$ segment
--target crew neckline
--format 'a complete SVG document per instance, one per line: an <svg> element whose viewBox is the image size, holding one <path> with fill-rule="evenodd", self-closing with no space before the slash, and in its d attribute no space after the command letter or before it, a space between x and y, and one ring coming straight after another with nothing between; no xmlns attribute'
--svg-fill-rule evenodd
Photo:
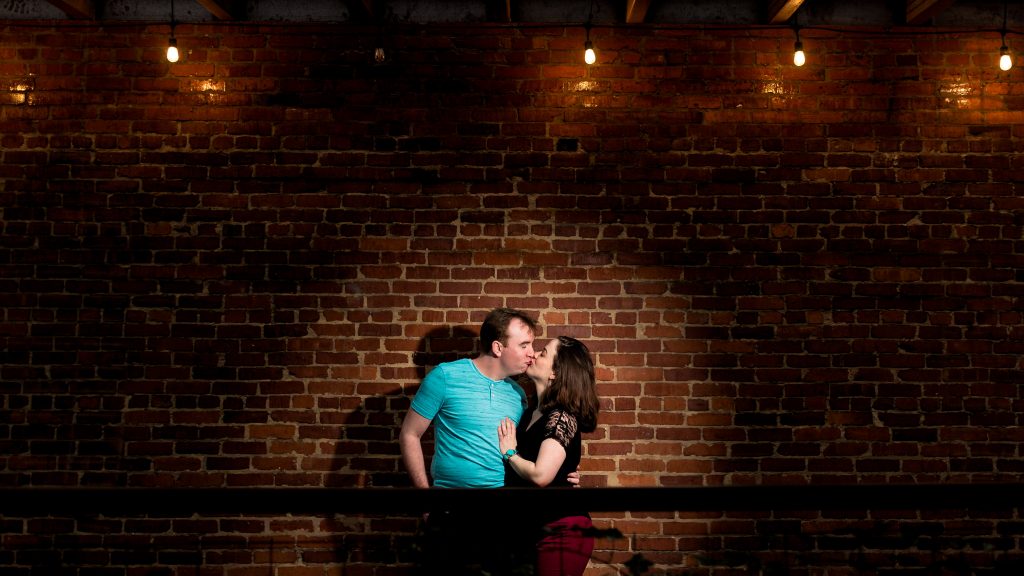
<svg viewBox="0 0 1024 576"><path fill-rule="evenodd" d="M467 359L470 363L475 371L483 378L487 380L492 384L502 383L507 380L504 378L496 380L491 378L481 372L479 368L475 363L474 359Z"/></svg>

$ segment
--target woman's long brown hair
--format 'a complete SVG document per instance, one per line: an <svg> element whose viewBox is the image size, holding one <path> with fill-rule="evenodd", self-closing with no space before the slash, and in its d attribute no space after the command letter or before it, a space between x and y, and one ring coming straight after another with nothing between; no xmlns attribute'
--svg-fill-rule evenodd
<svg viewBox="0 0 1024 576"><path fill-rule="evenodd" d="M562 408L575 416L580 432L591 432L596 428L599 405L596 389L596 382L594 364L588 349L583 343L574 338L566 336L558 336L559 344L552 367L555 377L540 406L542 413L554 408Z"/></svg>

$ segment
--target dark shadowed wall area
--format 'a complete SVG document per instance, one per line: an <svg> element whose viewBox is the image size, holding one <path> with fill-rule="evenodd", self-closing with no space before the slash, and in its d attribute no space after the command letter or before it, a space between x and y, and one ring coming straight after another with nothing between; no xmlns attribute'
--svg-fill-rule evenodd
<svg viewBox="0 0 1024 576"><path fill-rule="evenodd" d="M0 487L407 487L399 460L397 430L420 378L437 362L473 353L476 328L489 308L513 305L539 317L545 337L573 334L596 352L603 409L598 430L586 438L582 482L589 487L873 483L1017 483L1024 478L1021 382L1024 345L1024 67L998 71L998 33L916 35L880 30L802 31L809 62L799 69L789 64L794 35L788 29L595 28L598 65L581 64L582 28L466 24L389 30L313 25L179 25L182 61L172 66L161 57L167 27L5 24L0 34ZM626 573L650 560L649 574L1020 574L1024 525L1017 507L977 510L686 512L667 502L667 511L598 513L598 525L625 535L599 541L590 574ZM333 514L327 501L322 515L0 514L0 566L4 574L301 576L410 573L416 562L417 516ZM388 60L376 65L372 48L381 41Z"/></svg>

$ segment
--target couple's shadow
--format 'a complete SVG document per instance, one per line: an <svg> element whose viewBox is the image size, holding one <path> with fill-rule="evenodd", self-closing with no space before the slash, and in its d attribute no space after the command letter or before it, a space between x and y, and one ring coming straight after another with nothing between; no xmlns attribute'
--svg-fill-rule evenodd
<svg viewBox="0 0 1024 576"><path fill-rule="evenodd" d="M417 348L412 357L412 362L415 367L417 380L416 385L424 378L429 370L441 363L474 356L479 352L478 347L479 336L475 331L463 326L440 326L432 329L420 339Z"/></svg>

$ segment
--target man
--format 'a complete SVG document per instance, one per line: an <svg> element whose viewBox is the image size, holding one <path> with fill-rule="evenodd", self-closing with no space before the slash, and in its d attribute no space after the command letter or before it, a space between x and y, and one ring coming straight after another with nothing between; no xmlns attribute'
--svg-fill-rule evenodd
<svg viewBox="0 0 1024 576"><path fill-rule="evenodd" d="M523 373L534 359L533 346L535 323L529 316L517 310L501 308L489 313L480 329L481 354L475 358L442 363L429 373L423 381L404 420L400 434L400 445L404 464L415 487L426 488L431 485L427 474L421 440L431 423L435 423L435 450L431 465L434 486L447 487L497 488L503 486L504 468L495 431L503 418L511 418L517 425L526 406L526 393L511 377Z"/></svg>
<svg viewBox="0 0 1024 576"><path fill-rule="evenodd" d="M430 474L436 487L498 488L503 486L505 473L496 431L503 418L509 418L518 424L527 404L525 392L511 377L525 372L534 359L533 346L535 323L529 316L517 310L502 308L489 312L480 329L480 354L475 358L441 363L425 377L404 419L400 435L400 445L404 464L416 488L429 488L431 484L426 470L422 438L433 421L435 428L435 447ZM506 541L493 521L493 514L454 513L449 511L434 511L427 517L424 574L470 574L482 571L494 574L507 569L508 549L502 548Z"/></svg>

